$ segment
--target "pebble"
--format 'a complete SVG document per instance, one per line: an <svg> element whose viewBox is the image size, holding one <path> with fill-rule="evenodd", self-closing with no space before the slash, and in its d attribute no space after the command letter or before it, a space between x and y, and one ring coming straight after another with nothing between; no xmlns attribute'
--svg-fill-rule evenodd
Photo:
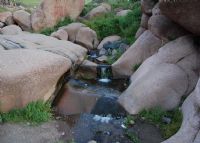
<svg viewBox="0 0 200 143"><path fill-rule="evenodd" d="M98 143L96 141L92 140L87 143Z"/></svg>

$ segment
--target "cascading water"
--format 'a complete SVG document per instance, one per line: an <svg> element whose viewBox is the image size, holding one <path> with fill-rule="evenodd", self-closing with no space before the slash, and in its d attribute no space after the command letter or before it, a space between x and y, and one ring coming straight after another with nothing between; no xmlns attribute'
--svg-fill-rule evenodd
<svg viewBox="0 0 200 143"><path fill-rule="evenodd" d="M112 69L110 65L98 65L97 68L97 77L99 81L100 82L104 83L108 83L111 82L112 78Z"/></svg>

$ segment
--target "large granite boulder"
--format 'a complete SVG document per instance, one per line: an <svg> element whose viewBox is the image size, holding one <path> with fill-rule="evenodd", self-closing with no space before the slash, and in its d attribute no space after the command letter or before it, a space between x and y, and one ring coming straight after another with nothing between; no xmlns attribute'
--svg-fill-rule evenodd
<svg viewBox="0 0 200 143"><path fill-rule="evenodd" d="M33 12L31 17L32 27L34 31L39 31L44 28L48 27L52 27L59 21L63 18L68 17L73 18L71 19L76 19L82 11L84 7L84 0L47 0L43 0L39 7Z"/></svg>
<svg viewBox="0 0 200 143"><path fill-rule="evenodd" d="M59 29L65 30L68 34L69 41L74 42L75 42L76 38L76 36L78 32L82 27L86 27L86 25L81 23L80 23L76 22L78 23L72 23L66 26L60 27Z"/></svg>
<svg viewBox="0 0 200 143"><path fill-rule="evenodd" d="M76 36L76 43L81 45L86 48L90 50L92 49L96 49L98 45L99 42L97 36L96 32L88 27L81 27Z"/></svg>
<svg viewBox="0 0 200 143"><path fill-rule="evenodd" d="M67 41L61 40L51 37L46 36L39 34L34 34L22 32L20 34L14 35L0 35L0 46L1 47L0 58L0 111L6 112L14 109L23 107L32 101L40 100L48 100L49 98L53 98L53 94L57 86L59 79L68 71L77 64L81 64L86 54L87 50L80 46Z"/></svg>
<svg viewBox="0 0 200 143"><path fill-rule="evenodd" d="M111 12L111 6L110 5L106 3L102 3L101 5L97 7L92 9L85 17L85 18L90 19L94 18L95 17L100 16L107 13Z"/></svg>
<svg viewBox="0 0 200 143"><path fill-rule="evenodd" d="M166 110L170 110L176 107L180 102L182 96L187 95L193 90L197 82L198 78L198 74L197 72L200 67L199 54L197 49L198 43L196 45L194 38L190 36L186 36L177 39L177 40L170 42L164 46L155 54L146 60L133 75L131 78L131 83L127 90L119 97L119 101L130 114L136 114L142 110L159 106L160 107Z"/></svg>
<svg viewBox="0 0 200 143"><path fill-rule="evenodd" d="M31 23L31 17L30 13L27 12L23 10L20 10L13 13L13 18L16 23L23 29L21 30L27 31L31 31L32 30Z"/></svg>
<svg viewBox="0 0 200 143"><path fill-rule="evenodd" d="M147 31L144 32L136 41L121 57L112 65L113 73L114 77L117 77L130 76L133 74L134 70L134 66L139 65L145 60L151 56L158 51L158 50L162 45L162 41L151 33L148 29Z"/></svg>
<svg viewBox="0 0 200 143"><path fill-rule="evenodd" d="M161 12L175 22L182 26L187 30L195 34L200 35L200 26L199 28L200 23L199 18L200 20L200 1L196 0L177 0L179 1L172 0L174 1L168 0L160 0L159 2L159 6L161 10Z"/></svg>

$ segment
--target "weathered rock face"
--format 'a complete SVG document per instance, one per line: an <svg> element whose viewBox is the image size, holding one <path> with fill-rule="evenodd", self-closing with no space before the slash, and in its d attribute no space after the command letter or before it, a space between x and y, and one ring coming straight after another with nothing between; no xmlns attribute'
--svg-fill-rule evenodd
<svg viewBox="0 0 200 143"><path fill-rule="evenodd" d="M87 50L80 46L67 41L62 40L58 40L55 38L42 35L38 34L33 34L21 32L20 34L14 35L1 35L0 38L1 51L0 56L0 104L0 110L5 112L12 109L24 107L27 104L32 101L35 101L40 99L47 100L52 96L54 92L58 82L62 75L66 73L72 66L77 64L81 64L86 54Z"/></svg>
<svg viewBox="0 0 200 143"><path fill-rule="evenodd" d="M141 2L142 12L146 14L151 15L152 14L152 10L154 6L158 1L159 0L141 0Z"/></svg>
<svg viewBox="0 0 200 143"><path fill-rule="evenodd" d="M200 8L199 10L200 5L200 1L194 0L182 0L178 1L164 0L160 0L159 3L161 11L161 12L175 22L182 26L187 30L195 34L200 35L200 26L199 28L200 23L199 18L200 20Z"/></svg>
<svg viewBox="0 0 200 143"><path fill-rule="evenodd" d="M85 18L89 19L102 15L107 13L111 11L111 6L110 5L106 3L102 3L101 5L91 10L85 17Z"/></svg>
<svg viewBox="0 0 200 143"><path fill-rule="evenodd" d="M193 37L187 36L186 37L182 37L178 39L167 44L160 49L158 53L147 59L133 75L131 78L132 82L128 89L119 97L119 101L125 108L128 112L132 114L136 114L142 110L148 108L152 108L158 106L162 107L163 109L168 110L175 108L179 103L182 96L187 95L193 90L197 82L198 78L198 73L196 72L200 66L199 60L198 62L199 54L195 47L198 47L194 44Z"/></svg>
<svg viewBox="0 0 200 143"><path fill-rule="evenodd" d="M10 25L5 27L1 29L0 30L0 34L9 35L14 35L18 34L22 32L22 29L18 26L14 25Z"/></svg>
<svg viewBox="0 0 200 143"><path fill-rule="evenodd" d="M88 27L81 27L76 36L76 43L79 44L88 49L96 49L98 45L99 41L98 41L96 32Z"/></svg>
<svg viewBox="0 0 200 143"><path fill-rule="evenodd" d="M174 40L181 36L186 35L187 32L181 27L173 22L165 16L160 14L161 15L155 15L151 16L148 22L148 29L155 35L164 41L169 41Z"/></svg>
<svg viewBox="0 0 200 143"><path fill-rule="evenodd" d="M74 42L75 42L76 38L76 36L78 32L82 27L86 27L87 26L81 23L72 23L68 25L60 28L61 29L65 30L68 34L69 38L69 41Z"/></svg>
<svg viewBox="0 0 200 143"><path fill-rule="evenodd" d="M144 60L151 56L158 51L162 44L161 40L153 35L149 30L148 30L144 32L129 49L115 62L112 66L114 77L129 76L131 76L132 75L134 71L133 70L134 66L137 65L141 64Z"/></svg>
<svg viewBox="0 0 200 143"><path fill-rule="evenodd" d="M200 81L199 81L196 87L196 88L185 101L182 106L183 120L180 130L173 136L169 139L163 142L164 143L199 143L200 140L199 136L200 128L200 116L199 112L200 106Z"/></svg>
<svg viewBox="0 0 200 143"><path fill-rule="evenodd" d="M66 40L67 42L68 38L68 34L65 30L61 29L57 31L52 33L51 36L56 38L60 40Z"/></svg>
<svg viewBox="0 0 200 143"><path fill-rule="evenodd" d="M65 58L54 54L42 51L36 50L24 50L16 50L2 51L0 55L1 55L0 66L1 67L0 74L0 88L1 86L0 93L0 110L5 112L15 108L23 107L32 101L35 101L40 99L45 101L49 99L55 90L57 82L62 75L70 69L71 62Z"/></svg>
<svg viewBox="0 0 200 143"><path fill-rule="evenodd" d="M60 29L64 30L68 33L69 39L69 41L79 44L88 49L93 49L97 48L99 42L97 36L96 32L85 25L81 23L72 23L68 25L60 28Z"/></svg>
<svg viewBox="0 0 200 143"><path fill-rule="evenodd" d="M0 22L2 22L6 24L7 25L13 24L14 23L12 13L10 12L4 12L0 13Z"/></svg>
<svg viewBox="0 0 200 143"><path fill-rule="evenodd" d="M20 10L13 13L13 18L16 23L23 29L21 30L27 31L31 31L32 30L31 23L31 17L30 13L27 12L23 10Z"/></svg>
<svg viewBox="0 0 200 143"><path fill-rule="evenodd" d="M39 31L44 28L53 26L60 20L65 17L69 17L73 19L76 19L82 11L84 6L84 0L47 0L43 0L41 4L38 8L32 15L31 17L32 27L34 31Z"/></svg>

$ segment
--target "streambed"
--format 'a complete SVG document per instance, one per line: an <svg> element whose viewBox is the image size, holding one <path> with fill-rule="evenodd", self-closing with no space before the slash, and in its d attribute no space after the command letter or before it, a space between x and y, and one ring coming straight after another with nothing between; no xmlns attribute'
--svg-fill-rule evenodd
<svg viewBox="0 0 200 143"><path fill-rule="evenodd" d="M99 82L99 80L83 80L71 78L65 86L59 98L55 100L54 105L54 109L56 118L59 122L59 126L58 128L60 132L63 132L61 140L66 141L72 141L72 140L76 143L86 143L92 140L96 141L98 143L134 143L129 134L133 134L134 136L140 140L140 143L159 143L163 140L161 136L160 131L157 127L146 122L141 120L136 120L134 125L130 127L126 128L124 124L124 119L127 114L125 110L116 102L121 93L125 90L129 83L130 82L126 79L111 80L113 81L106 83Z"/></svg>

